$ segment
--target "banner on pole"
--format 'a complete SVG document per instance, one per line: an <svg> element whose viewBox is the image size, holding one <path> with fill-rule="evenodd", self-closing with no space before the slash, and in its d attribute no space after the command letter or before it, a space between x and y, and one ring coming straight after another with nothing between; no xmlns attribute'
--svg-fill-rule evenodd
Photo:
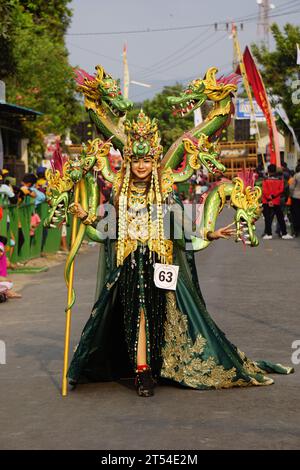
<svg viewBox="0 0 300 470"><path fill-rule="evenodd" d="M251 119L251 107L249 99L237 98L236 103L236 111L235 115L236 119ZM254 116L257 122L265 122L266 120L265 116L263 112L256 101L252 99L254 111Z"/></svg>
<svg viewBox="0 0 300 470"><path fill-rule="evenodd" d="M300 65L300 47L298 43L297 46L297 65Z"/></svg>
<svg viewBox="0 0 300 470"><path fill-rule="evenodd" d="M247 46L243 55L243 60L248 80L253 92L256 101L263 112L265 116L269 131L270 145L270 162L281 168L279 145L278 131L276 127L275 121L267 94L265 88L262 78L257 68L254 60L250 51Z"/></svg>
<svg viewBox="0 0 300 470"><path fill-rule="evenodd" d="M299 152L300 154L300 146L297 137L293 128L290 123L289 119L285 110L281 104L279 102L276 106L275 110L289 130L293 138L295 149L296 147L297 152Z"/></svg>

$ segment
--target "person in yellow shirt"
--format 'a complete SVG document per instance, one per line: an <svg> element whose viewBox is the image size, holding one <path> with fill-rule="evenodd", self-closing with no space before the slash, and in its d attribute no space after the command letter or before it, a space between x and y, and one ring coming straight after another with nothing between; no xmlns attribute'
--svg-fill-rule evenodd
<svg viewBox="0 0 300 470"><path fill-rule="evenodd" d="M44 193L46 192L47 182L46 178L45 177L46 167L40 166L37 169L36 173L37 177L36 188L40 191Z"/></svg>

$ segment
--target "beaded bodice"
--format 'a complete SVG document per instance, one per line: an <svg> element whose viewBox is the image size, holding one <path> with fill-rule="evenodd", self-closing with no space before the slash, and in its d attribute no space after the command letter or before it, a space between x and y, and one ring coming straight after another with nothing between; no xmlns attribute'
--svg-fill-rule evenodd
<svg viewBox="0 0 300 470"><path fill-rule="evenodd" d="M153 196L149 190L149 185L144 182L131 181L129 187L126 217L126 227L124 259L131 253L137 249L139 243L148 244L149 248L160 256L161 260L165 262L172 262L172 242L169 240L163 240L163 242L158 243L159 235L159 228L158 219L154 219L153 214L150 214L150 200Z"/></svg>
<svg viewBox="0 0 300 470"><path fill-rule="evenodd" d="M147 204L147 187L145 183L138 184L131 182L128 200L127 219L127 234L132 240L136 240L144 243L148 240L149 236L149 216Z"/></svg>

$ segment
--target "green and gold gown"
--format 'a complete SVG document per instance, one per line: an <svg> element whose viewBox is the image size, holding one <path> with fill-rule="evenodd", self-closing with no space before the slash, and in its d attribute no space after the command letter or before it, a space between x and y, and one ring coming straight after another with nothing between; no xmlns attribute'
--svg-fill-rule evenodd
<svg viewBox="0 0 300 470"><path fill-rule="evenodd" d="M157 288L153 282L154 264L158 259L157 252L149 250L147 227L148 210L147 201L147 187L141 188L131 183L130 194L128 202L128 217L131 222L123 265L118 267L116 261L116 241L107 240L101 245L98 296L90 317L84 328L69 369L68 376L73 383L116 380L120 378L133 376L136 368L137 343L141 311L145 313L147 346L147 361L156 376L176 382L184 386L196 389L214 389L254 385L268 385L274 382L266 373L290 374L294 369L264 361L251 361L228 340L209 315L201 293L196 270L193 251L185 251L185 240L166 240L169 249L172 244L173 264L180 266L176 291L169 291ZM181 209L179 200L175 194L169 196L164 196L166 207L170 201Z"/></svg>

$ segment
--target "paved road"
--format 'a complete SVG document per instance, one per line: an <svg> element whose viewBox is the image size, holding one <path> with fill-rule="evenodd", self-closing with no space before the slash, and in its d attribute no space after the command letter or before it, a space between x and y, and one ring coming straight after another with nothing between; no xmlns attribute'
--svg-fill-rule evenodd
<svg viewBox="0 0 300 470"><path fill-rule="evenodd" d="M0 306L0 339L5 341L7 350L7 365L0 365L0 449L7 449L270 449L300 448L299 365L292 376L275 376L275 385L267 387L255 387L215 391L196 391L167 386L157 387L155 398L147 399L139 398L129 386L113 383L91 384L78 387L65 398L60 397L60 383L63 351L65 290L63 284L63 266L58 266L46 273L36 276L31 285L23 289L23 301L11 301ZM253 359L263 358L291 365L292 341L300 338L299 280L300 240L284 241L276 239L264 242L256 249L245 249L229 241L219 241L197 256L201 285L211 314L230 339ZM97 252L93 247L78 259L76 273L78 303L74 311L72 327L72 345L76 343L91 308L94 293Z"/></svg>

